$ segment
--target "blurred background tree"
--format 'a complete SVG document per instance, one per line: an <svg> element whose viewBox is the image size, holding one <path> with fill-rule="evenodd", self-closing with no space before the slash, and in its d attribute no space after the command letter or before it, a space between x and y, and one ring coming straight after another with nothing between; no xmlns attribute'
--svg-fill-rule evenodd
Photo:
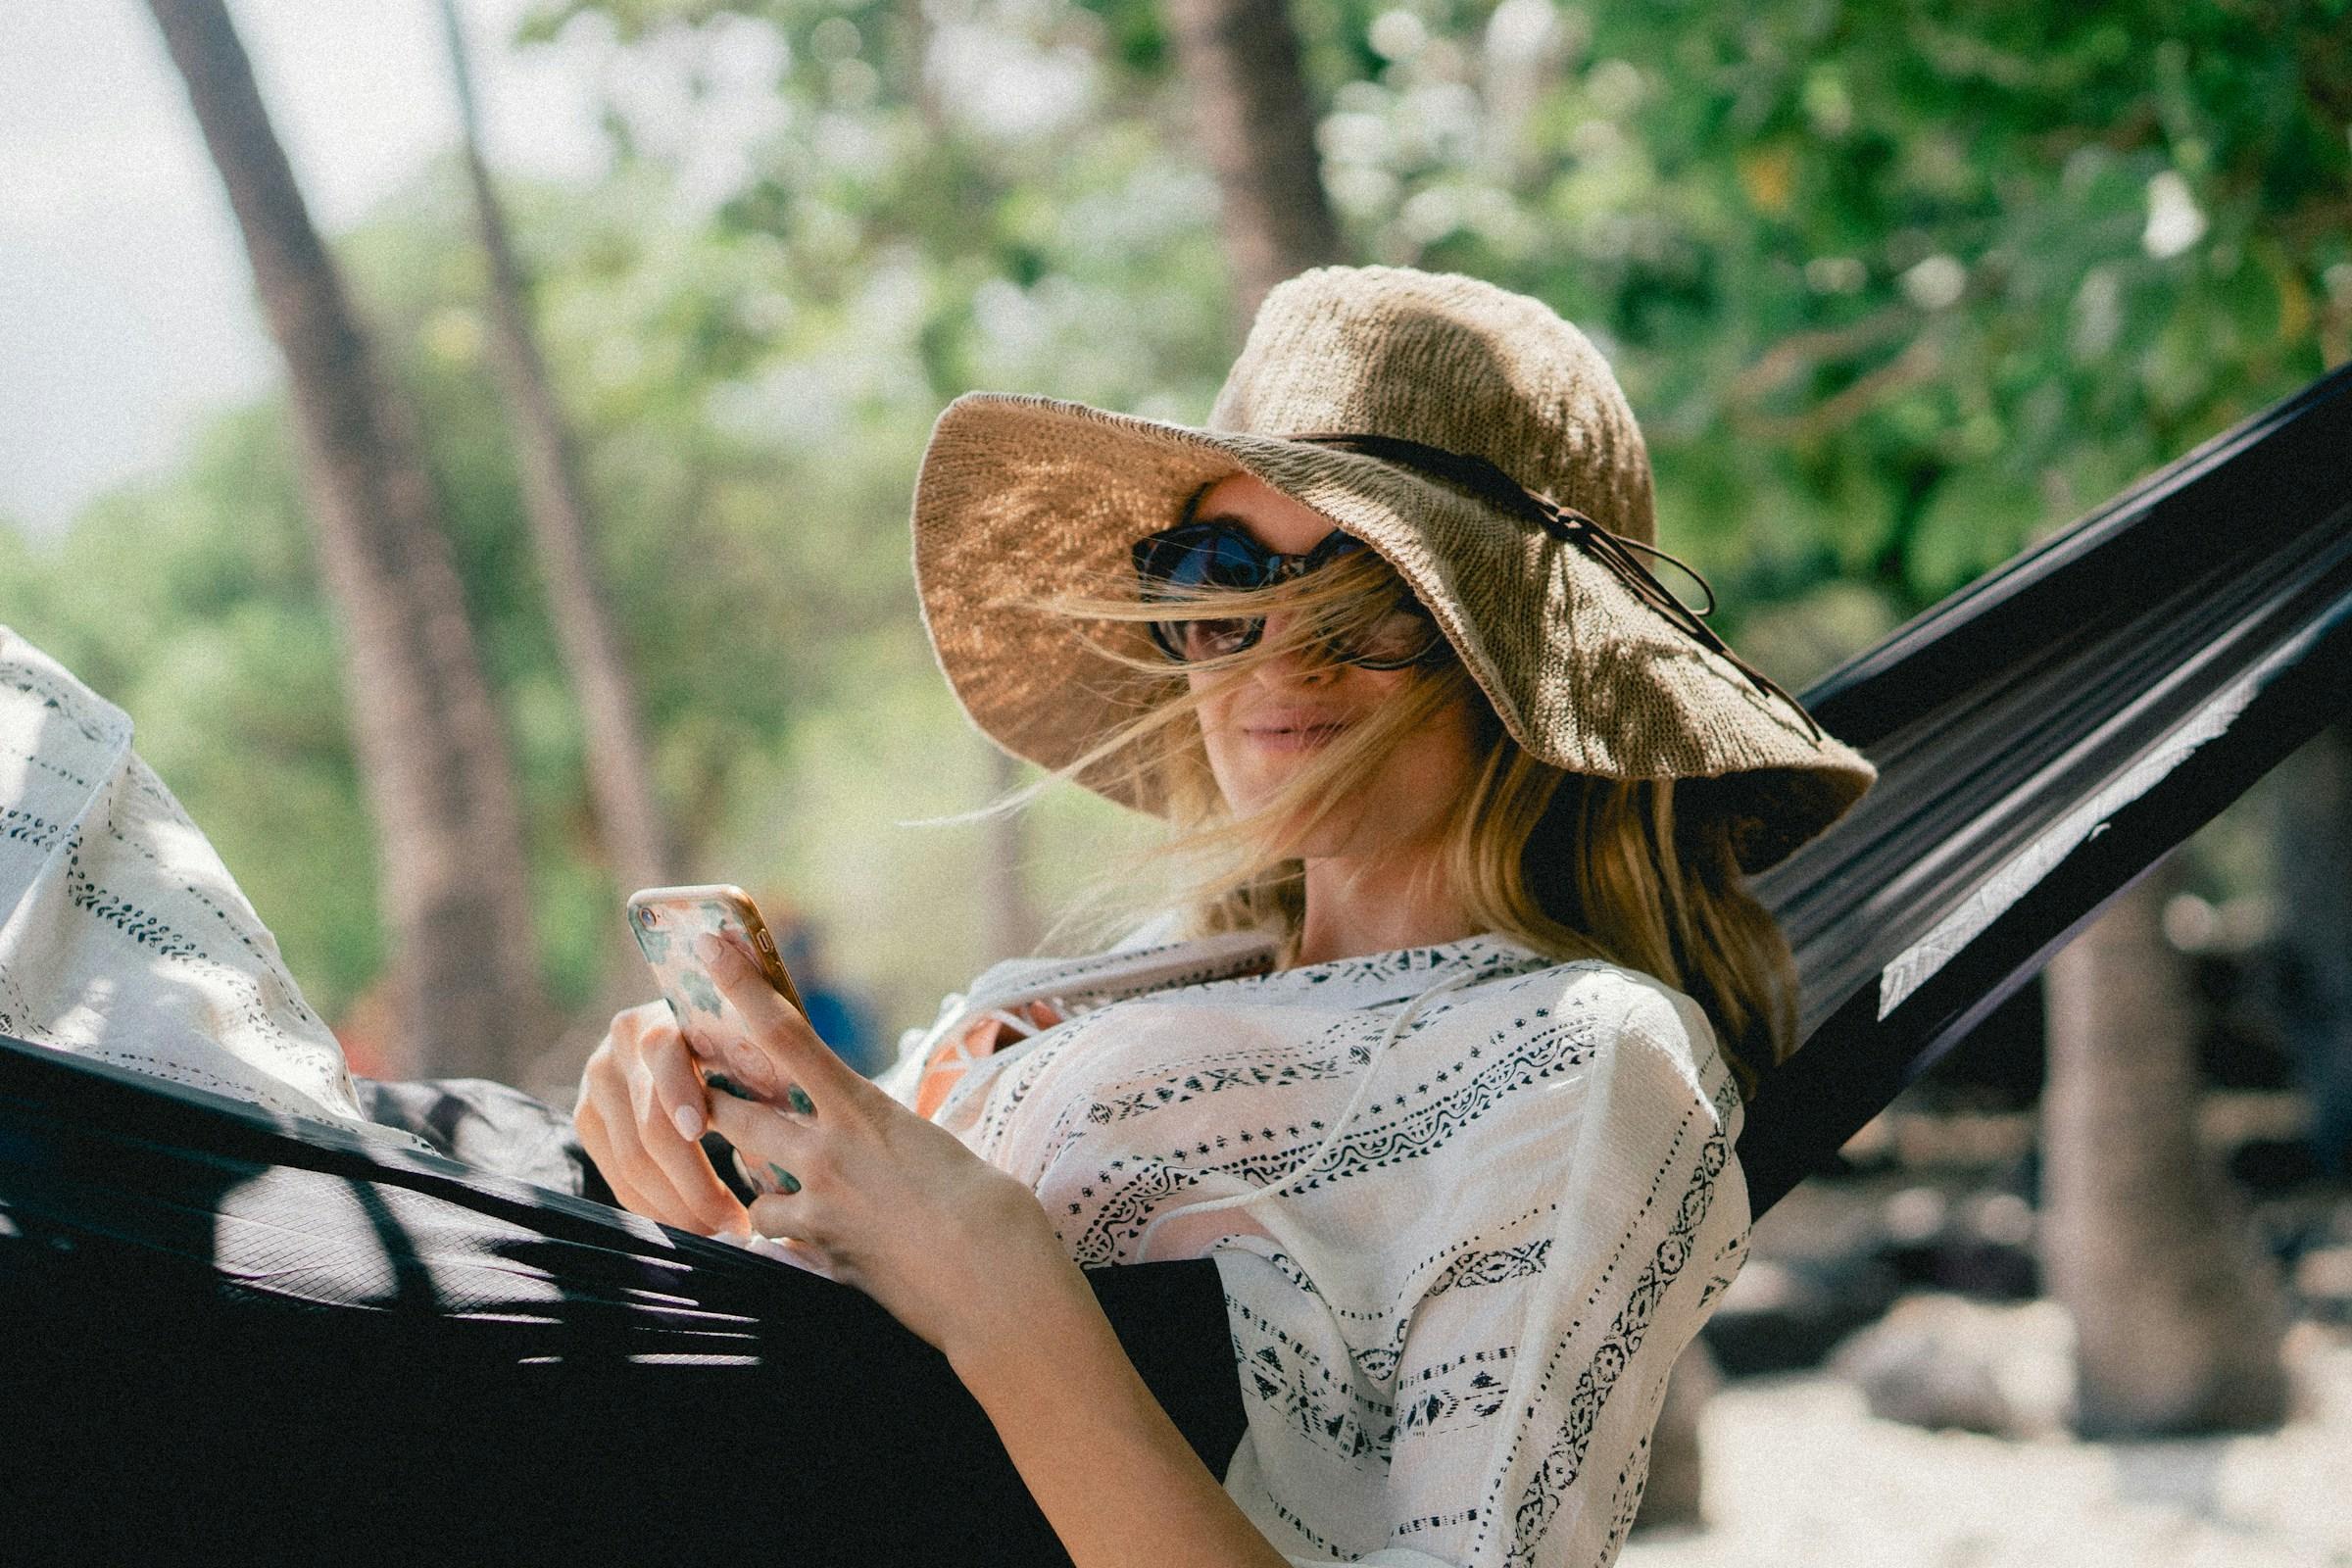
<svg viewBox="0 0 2352 1568"><path fill-rule="evenodd" d="M406 393L386 376L299 190L222 0L149 0L240 228L265 318L284 358L319 574L339 628L346 706L377 848L382 918L393 936L387 963L406 1063L426 1062L453 1076L512 1077L525 1049L548 1031L530 917L518 794L503 722L484 675Z"/></svg>
<svg viewBox="0 0 2352 1568"><path fill-rule="evenodd" d="M465 31L455 0L439 0L461 130L459 154L472 200L485 278L489 356L501 390L516 454L522 504L529 522L567 681L580 712L584 746L583 765L608 863L620 879L642 888L675 880L674 857L666 818L653 792L653 775L628 657L614 635L573 442L540 349L529 279L518 264L487 155Z"/></svg>
<svg viewBox="0 0 2352 1568"><path fill-rule="evenodd" d="M2334 1L2095 12L1709 0L1612 11L1529 0L1298 0L1290 7L1319 176L1346 259L1467 270L1544 297L1601 343L1642 416L1660 478L1663 532L1718 584L1725 631L1794 687L2036 537L2344 358L2352 341L2352 231L2345 207L2352 74ZM830 931L835 964L904 1026L1064 900L1099 852L1139 828L1076 796L1041 805L1020 877L1004 827L897 828L901 820L970 808L1007 779L932 672L908 588L906 505L930 420L965 388L1021 389L1197 422L1244 328L1251 271L1224 218L1228 185L1175 8L1135 0L572 0L541 7L514 46L592 45L610 65L612 172L591 188L505 182L511 235L578 466L682 875L737 880ZM131 710L151 759L220 844L323 1012L346 1021L379 982L386 950L329 617L312 577L281 407L223 411L177 473L104 498L52 545L0 533L0 613ZM575 1021L521 1077L561 1094L593 1035L621 887L597 828L584 728L540 583L492 362L495 310L457 156L335 240L338 257L419 420L485 667L506 712L524 798L536 933L549 989ZM748 97L767 127L730 161L694 157Z"/></svg>

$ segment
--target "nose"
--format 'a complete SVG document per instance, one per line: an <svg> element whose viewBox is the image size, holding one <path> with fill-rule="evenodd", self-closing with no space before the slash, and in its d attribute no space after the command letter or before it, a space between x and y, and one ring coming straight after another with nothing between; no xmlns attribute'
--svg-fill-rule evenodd
<svg viewBox="0 0 2352 1568"><path fill-rule="evenodd" d="M1256 667L1256 679L1272 687L1293 682L1325 683L1337 678L1342 667L1318 642L1312 642L1272 657ZM1267 644L1277 644L1289 635L1296 612L1278 612L1267 616L1260 640Z"/></svg>

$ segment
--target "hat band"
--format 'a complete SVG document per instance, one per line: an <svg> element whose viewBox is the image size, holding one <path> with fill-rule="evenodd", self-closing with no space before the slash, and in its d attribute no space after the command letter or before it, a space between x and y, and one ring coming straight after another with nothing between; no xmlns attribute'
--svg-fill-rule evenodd
<svg viewBox="0 0 2352 1568"><path fill-rule="evenodd" d="M1282 439L1338 446L1428 472L1469 490L1537 526L1555 539L1574 544L1614 571L1638 597L1660 612L1673 625L1730 662L1756 688L1786 703L1804 723L1813 741L1820 742L1826 733L1793 697L1732 650L1701 618L1717 607L1710 583L1690 564L1654 546L1612 532L1588 514L1524 486L1489 459L1376 432L1318 432L1286 436ZM1692 579L1706 596L1705 609L1694 611L1665 587L1636 555L1637 551L1670 563Z"/></svg>

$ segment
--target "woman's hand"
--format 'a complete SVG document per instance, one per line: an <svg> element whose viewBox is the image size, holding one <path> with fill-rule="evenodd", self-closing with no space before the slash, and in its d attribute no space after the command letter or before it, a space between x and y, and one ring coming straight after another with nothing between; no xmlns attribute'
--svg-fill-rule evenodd
<svg viewBox="0 0 2352 1568"><path fill-rule="evenodd" d="M762 1103L717 1095L710 1099L711 1125L734 1145L747 1175L768 1191L750 1207L752 1229L779 1241L793 1261L865 1292L919 1337L951 1356L1020 1328L1028 1311L1055 1292L1093 1296L1028 1187L975 1155L950 1132L910 1111L841 1061L736 944L706 936L696 947L708 973L745 1028L741 1040L695 1043L704 1054L723 1059L739 1080L758 1075ZM752 1073L746 1047L764 1058Z"/></svg>
<svg viewBox="0 0 2352 1568"><path fill-rule="evenodd" d="M665 1002L657 1002L619 1012L584 1069L574 1121L584 1148L624 1207L657 1221L707 1235L748 1236L751 1223L745 1208L714 1173L699 1141L708 1124L708 1096L702 1076Z"/></svg>

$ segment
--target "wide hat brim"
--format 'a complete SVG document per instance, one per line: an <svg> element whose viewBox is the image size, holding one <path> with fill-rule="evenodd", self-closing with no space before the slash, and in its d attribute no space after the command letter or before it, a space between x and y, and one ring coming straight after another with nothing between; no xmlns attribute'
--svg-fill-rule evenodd
<svg viewBox="0 0 2352 1568"><path fill-rule="evenodd" d="M1672 622L1600 560L1464 489L1352 451L1271 435L1200 429L1034 395L976 392L957 397L939 416L922 460L912 505L913 565L925 628L954 693L974 724L1007 752L1052 770L1067 766L1135 713L1134 676L1094 651L1090 643L1150 658L1150 637L1141 622L1079 619L1014 604L1130 584L1132 543L1176 521L1186 498L1206 482L1244 470L1316 511L1380 553L1427 607L1511 736L1537 759L1575 772L1624 780L1706 780L1683 793L1684 807L1722 813L1743 868L1761 871L1830 826L1872 786L1875 768ZM1076 781L1124 805L1158 814L1165 803L1129 794L1108 768Z"/></svg>

